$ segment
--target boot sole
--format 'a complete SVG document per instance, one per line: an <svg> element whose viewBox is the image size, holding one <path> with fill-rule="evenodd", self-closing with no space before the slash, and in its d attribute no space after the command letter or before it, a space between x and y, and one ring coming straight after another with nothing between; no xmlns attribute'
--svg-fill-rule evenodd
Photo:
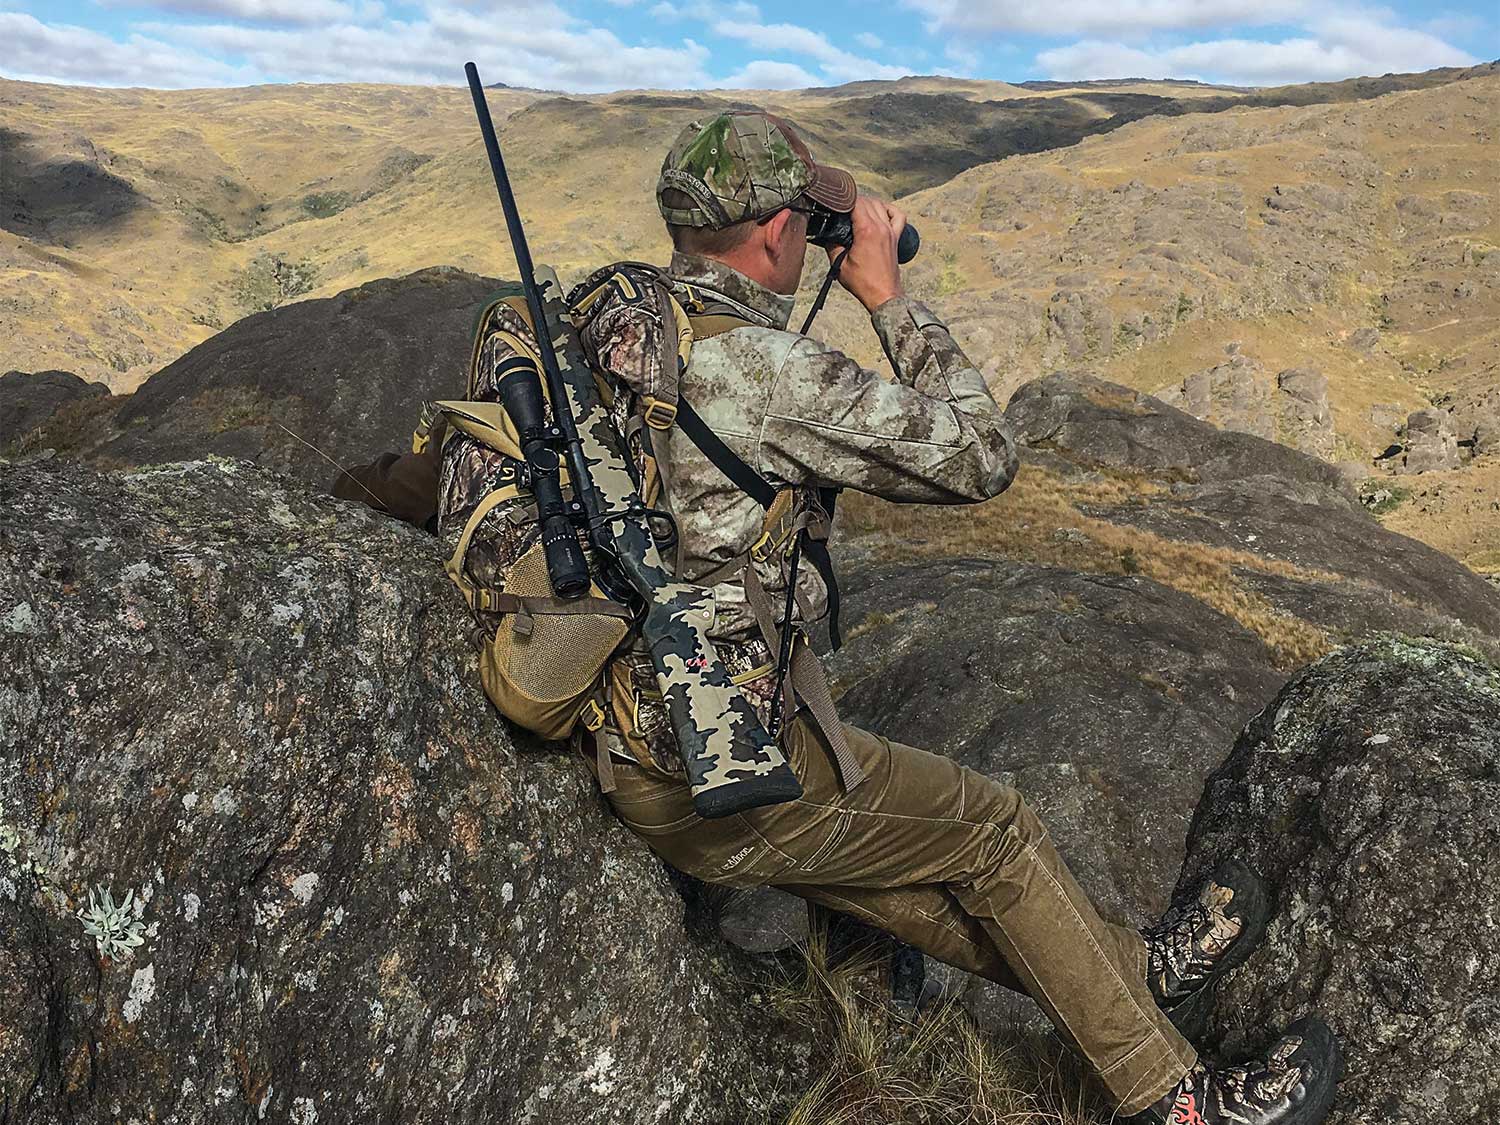
<svg viewBox="0 0 1500 1125"><path fill-rule="evenodd" d="M1314 1080L1309 1083L1304 1100L1276 1125L1321 1125L1331 1111L1343 1069L1343 1055L1337 1040L1329 1027L1321 1018L1310 1016L1294 1022L1283 1034L1302 1036L1304 1043L1294 1059L1316 1068Z"/></svg>
<svg viewBox="0 0 1500 1125"><path fill-rule="evenodd" d="M1246 865L1236 860L1222 860L1216 867L1213 876L1222 885L1234 885L1236 889L1233 905L1240 910L1244 928L1232 947L1200 988L1167 1011L1169 1020L1185 1038L1196 1040L1205 1035L1214 1006L1214 997L1218 985L1225 976L1248 960L1264 940L1271 913L1268 889L1264 880Z"/></svg>

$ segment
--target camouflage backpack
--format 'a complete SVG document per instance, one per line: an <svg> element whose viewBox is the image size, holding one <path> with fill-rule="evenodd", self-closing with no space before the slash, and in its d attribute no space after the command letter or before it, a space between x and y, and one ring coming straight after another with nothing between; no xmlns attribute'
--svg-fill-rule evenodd
<svg viewBox="0 0 1500 1125"><path fill-rule="evenodd" d="M442 434L438 504L438 533L452 553L444 567L475 613L479 628L481 680L488 696L507 718L547 739L567 738L579 726L599 730L610 712L609 665L632 636L631 611L594 587L586 597L567 601L552 594L518 435L499 400L497 373L501 361L515 354L538 354L525 299L518 285L497 295L478 316L465 399L434 403L437 418L413 440L417 453L429 434ZM676 417L676 384L695 340L748 323L729 309L698 308L692 316L669 290L664 276L654 266L622 262L596 272L568 296L601 395L648 508L658 504L664 485L646 431L671 427ZM758 551L783 548L792 533L789 502L769 511ZM665 557L675 550L675 526L664 513L652 520L652 530Z"/></svg>

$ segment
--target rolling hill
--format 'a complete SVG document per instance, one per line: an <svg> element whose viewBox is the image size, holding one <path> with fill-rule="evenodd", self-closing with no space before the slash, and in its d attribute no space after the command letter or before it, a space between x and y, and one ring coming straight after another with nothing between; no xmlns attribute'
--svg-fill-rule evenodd
<svg viewBox="0 0 1500 1125"><path fill-rule="evenodd" d="M1379 500L1389 522L1487 571L1500 570L1500 474L1493 417L1500 347L1500 221L1493 193L1500 176L1493 122L1500 118L1500 77L1494 66L1258 91L1142 81L1015 85L925 77L798 91L629 92L584 98L509 88L490 92L535 255L573 277L612 257L664 258L667 244L650 198L660 153L686 119L733 105L758 104L792 116L820 156L851 168L866 189L899 197L923 230L925 251L909 271L908 287L941 309L1003 397L1027 380L1060 368L1083 370L1156 394L1215 422L1288 442L1367 477L1404 467L1408 415L1427 407L1444 427L1437 471L1394 481ZM68 370L124 393L245 314L442 264L493 277L513 268L465 89L303 85L196 91L102 90L0 81L0 334L0 370ZM836 297L818 331L872 365L882 359L856 308Z"/></svg>

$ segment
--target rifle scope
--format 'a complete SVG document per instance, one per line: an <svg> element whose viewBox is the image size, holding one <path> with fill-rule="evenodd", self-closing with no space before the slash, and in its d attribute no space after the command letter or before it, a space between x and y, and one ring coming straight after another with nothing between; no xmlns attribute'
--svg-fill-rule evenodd
<svg viewBox="0 0 1500 1125"><path fill-rule="evenodd" d="M502 362L497 371L497 389L503 407L520 436L521 448L529 471L530 487L536 501L545 561L551 586L558 597L573 599L588 594L591 582L587 563L561 490L559 457L556 446L562 441L560 432L547 426L538 367L529 357L515 355Z"/></svg>

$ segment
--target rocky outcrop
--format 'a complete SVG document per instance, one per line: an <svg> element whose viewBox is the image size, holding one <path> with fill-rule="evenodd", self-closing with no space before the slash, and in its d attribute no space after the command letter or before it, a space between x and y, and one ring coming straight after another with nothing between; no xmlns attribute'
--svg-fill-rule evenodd
<svg viewBox="0 0 1500 1125"><path fill-rule="evenodd" d="M1220 991L1217 1030L1229 1052L1260 1044L1295 1015L1320 1010L1345 1044L1347 1071L1330 1125L1421 1125L1436 1120L1500 1121L1500 1025L1494 1015L1500 988L1500 891L1489 863L1500 841L1500 670L1448 646L1389 640L1339 652L1299 676L1247 727L1226 763L1211 776L1193 823L1181 885L1190 885L1221 856L1236 856L1255 866L1271 881L1277 909L1265 945Z"/></svg>
<svg viewBox="0 0 1500 1125"><path fill-rule="evenodd" d="M177 464L116 476L54 462L0 466L0 1108L5 1121L517 1122L747 1122L801 1080L798 1036L773 1021L723 944L685 928L683 901L659 863L609 815L581 763L515 739L480 693L465 614L427 537L354 506L314 498L243 462Z"/></svg>
<svg viewBox="0 0 1500 1125"><path fill-rule="evenodd" d="M1335 450L1335 433L1330 405L1328 380L1321 372L1311 369L1293 368L1279 372L1276 378L1278 418L1277 439L1309 455L1331 461Z"/></svg>
<svg viewBox="0 0 1500 1125"><path fill-rule="evenodd" d="M1268 386L1260 364L1245 356L1236 354L1223 363L1188 376L1181 384L1160 392L1162 400L1200 419L1232 431L1250 434L1273 441L1277 432Z"/></svg>
<svg viewBox="0 0 1500 1125"><path fill-rule="evenodd" d="M1405 430L1405 455L1397 472L1412 474L1457 468L1460 462L1457 438L1452 430L1448 411L1434 409L1426 409L1411 413L1407 420Z"/></svg>
<svg viewBox="0 0 1500 1125"><path fill-rule="evenodd" d="M1193 374L1158 394L1162 401L1224 429L1279 442L1314 457L1331 461L1335 450L1335 434L1326 377L1316 370L1292 368L1272 376L1254 358L1237 352L1223 363Z"/></svg>
<svg viewBox="0 0 1500 1125"><path fill-rule="evenodd" d="M1157 399L1082 375L1058 374L1026 385L1014 395L1006 410L1030 462L1078 480L1125 477L1161 490L1147 500L1091 505L1089 515L1180 541L1248 553L1275 566L1239 569L1240 582L1279 611L1325 628L1336 638L1353 639L1383 630L1447 636L1487 646L1500 636L1500 601L1493 588L1453 559L1417 541L1384 529L1364 511L1337 467L1269 441L1208 426Z"/></svg>
<svg viewBox="0 0 1500 1125"><path fill-rule="evenodd" d="M68 403L82 399L108 395L108 388L102 384L87 381L72 373L54 370L34 373L11 371L0 376L0 450L18 441Z"/></svg>
<svg viewBox="0 0 1500 1125"><path fill-rule="evenodd" d="M450 268L433 268L400 278L379 280L326 299L304 301L240 320L152 376L126 400L116 419L116 430L88 454L107 466L131 466L215 455L244 458L322 487L338 473L332 462L359 463L383 450L408 448L419 405L425 399L462 397L473 322L480 305L500 283Z"/></svg>

